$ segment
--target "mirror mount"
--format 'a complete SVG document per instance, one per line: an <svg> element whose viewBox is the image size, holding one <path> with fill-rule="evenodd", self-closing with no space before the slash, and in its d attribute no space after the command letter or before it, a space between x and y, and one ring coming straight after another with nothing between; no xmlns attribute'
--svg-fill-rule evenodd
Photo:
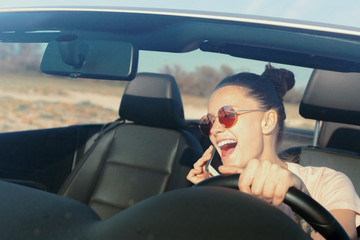
<svg viewBox="0 0 360 240"><path fill-rule="evenodd" d="M78 37L75 35L65 35L55 39L58 43L59 51L62 59L65 64L75 67L76 69L80 69L83 65L86 57L86 53L79 53L79 44L77 40Z"/></svg>

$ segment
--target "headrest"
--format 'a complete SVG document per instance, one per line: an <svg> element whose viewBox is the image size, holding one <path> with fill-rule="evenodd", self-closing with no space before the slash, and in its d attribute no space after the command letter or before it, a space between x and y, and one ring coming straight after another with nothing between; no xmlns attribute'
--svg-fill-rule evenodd
<svg viewBox="0 0 360 240"><path fill-rule="evenodd" d="M311 76L300 105L300 113L304 118L349 124L360 125L360 73L344 73L320 70L314 70Z"/></svg>
<svg viewBox="0 0 360 240"><path fill-rule="evenodd" d="M134 80L130 81L127 86L123 95L119 111L119 114L121 118L132 121L139 124L169 128L183 128L185 125L184 115L182 101L178 87L174 77L165 74L145 73L139 73Z"/></svg>

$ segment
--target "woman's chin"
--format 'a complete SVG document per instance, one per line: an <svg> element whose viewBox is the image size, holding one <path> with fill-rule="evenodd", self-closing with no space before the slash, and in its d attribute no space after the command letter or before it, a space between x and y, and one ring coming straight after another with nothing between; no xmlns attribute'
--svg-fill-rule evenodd
<svg viewBox="0 0 360 240"><path fill-rule="evenodd" d="M224 165L229 165L236 166L237 159L234 155L234 154L232 155L228 155L224 157L221 158L222 161Z"/></svg>

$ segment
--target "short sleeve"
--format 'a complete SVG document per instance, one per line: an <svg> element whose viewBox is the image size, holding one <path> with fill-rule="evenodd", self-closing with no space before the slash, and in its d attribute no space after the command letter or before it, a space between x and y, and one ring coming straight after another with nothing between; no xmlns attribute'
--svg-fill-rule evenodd
<svg viewBox="0 0 360 240"><path fill-rule="evenodd" d="M329 168L323 167L309 167L311 166L304 167L297 164L292 163L288 163L289 170L296 174L302 179L310 194L312 198L322 205L329 211L337 209L345 209L352 210L357 213L356 218L356 226L360 226L360 200L350 179L346 175L342 173Z"/></svg>
<svg viewBox="0 0 360 240"><path fill-rule="evenodd" d="M340 172L334 171L335 170L325 168L322 178L321 183L320 193L318 196L318 200L327 210L342 209L349 209L354 211L360 214L360 201L351 181L346 175Z"/></svg>

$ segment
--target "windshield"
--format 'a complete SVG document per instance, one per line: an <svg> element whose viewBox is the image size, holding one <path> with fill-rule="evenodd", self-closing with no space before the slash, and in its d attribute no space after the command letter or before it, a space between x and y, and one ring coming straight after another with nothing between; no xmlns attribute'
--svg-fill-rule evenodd
<svg viewBox="0 0 360 240"><path fill-rule="evenodd" d="M123 81L96 80L46 75L40 71L40 63L46 44L24 43L0 43L0 50L1 71L0 92L1 101L0 110L2 120L1 131L6 132L57 127L63 127L76 124L105 123L110 122L118 118L118 111L122 95L127 82ZM216 84L225 77L240 72L245 71L260 74L263 70L266 62L250 60L196 50L188 53L168 53L148 51L140 51L138 72L153 72L170 74L174 76L179 86L182 97L186 119L198 119L207 113L207 100ZM305 120L298 113L298 105L312 69L276 64L274 66L292 70L296 77L296 86L284 97L287 114L286 126L305 129L313 129L314 124L313 120Z"/></svg>

